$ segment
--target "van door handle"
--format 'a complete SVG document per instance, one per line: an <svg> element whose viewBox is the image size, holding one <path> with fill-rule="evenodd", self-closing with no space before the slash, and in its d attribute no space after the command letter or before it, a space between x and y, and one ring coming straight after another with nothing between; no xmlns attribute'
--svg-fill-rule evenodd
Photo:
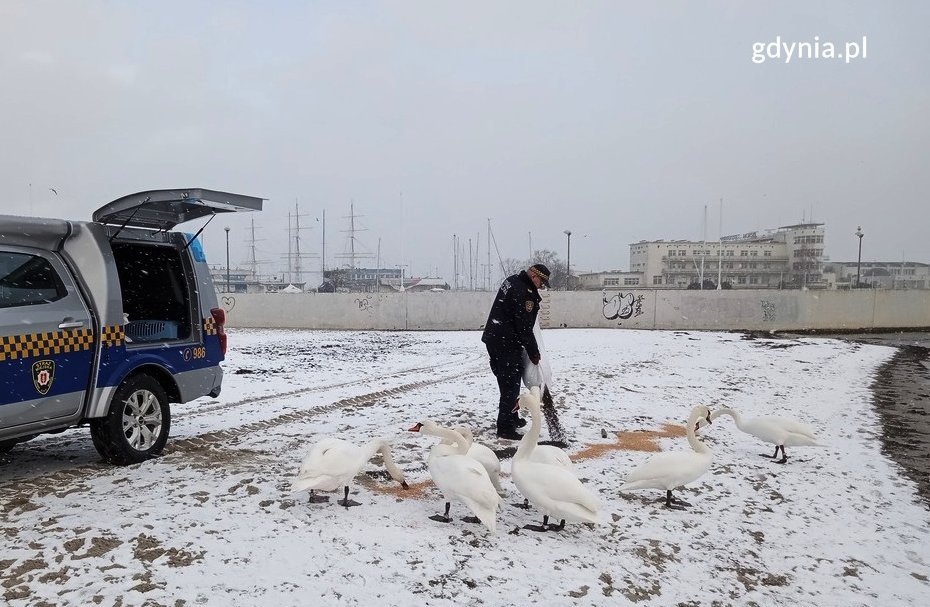
<svg viewBox="0 0 930 607"><path fill-rule="evenodd" d="M80 328L84 326L84 321L73 321L73 319L65 318L58 326L59 329L67 329Z"/></svg>

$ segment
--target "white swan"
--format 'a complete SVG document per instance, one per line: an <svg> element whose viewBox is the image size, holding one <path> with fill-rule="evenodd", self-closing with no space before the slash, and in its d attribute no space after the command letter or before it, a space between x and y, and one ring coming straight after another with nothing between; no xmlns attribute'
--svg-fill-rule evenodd
<svg viewBox="0 0 930 607"><path fill-rule="evenodd" d="M522 439L513 460L512 467L512 478L520 493L544 513L542 526L527 525L524 527L535 531L562 530L566 521L600 523L600 500L582 484L569 468L549 463L538 462L533 459L533 453L536 449L542 423L538 387L520 395L518 402L521 410L530 414L532 422L529 430ZM550 517L559 519L561 523L557 526L547 524Z"/></svg>
<svg viewBox="0 0 930 607"><path fill-rule="evenodd" d="M462 501L477 517L477 521L465 519L470 522L481 522L493 533L496 528L496 513L500 499L484 467L476 460L466 455L468 447L464 438L457 432L440 426L431 421L416 423L410 430L440 437L448 442L438 444L432 447L427 462L431 477L446 499L444 515L436 515L429 518L443 522L451 522L449 515L451 500Z"/></svg>
<svg viewBox="0 0 930 607"><path fill-rule="evenodd" d="M344 487L344 499L336 502L346 507L361 505L348 499L349 484L354 477L358 475L362 468L377 452L381 452L387 472L406 489L408 487L402 471L394 463L388 441L384 439L375 439L360 447L339 438L327 438L316 443L301 464L297 477L292 484L292 492L310 489L310 502L328 501L328 496L316 496L314 492L318 490L331 491Z"/></svg>
<svg viewBox="0 0 930 607"><path fill-rule="evenodd" d="M783 457L775 462L782 464L786 463L787 457L784 446L822 446L817 442L817 438L809 427L795 420L771 416L743 419L737 411L727 407L723 407L715 410L711 416L711 420L715 419L721 415L728 415L732 417L738 429L763 441L775 445L775 452L772 456L760 454L771 459L777 458L780 449Z"/></svg>
<svg viewBox="0 0 930 607"><path fill-rule="evenodd" d="M681 509L692 504L672 497L672 490L683 486L697 479L709 470L712 459L712 451L696 438L695 431L699 428L698 420L705 420L710 424L712 418L709 410L706 406L700 405L693 408L687 422L687 438L694 451L686 452L669 452L657 454L626 477L620 491L649 488L666 490L666 499L665 504L666 508Z"/></svg>
<svg viewBox="0 0 930 607"><path fill-rule="evenodd" d="M485 468L491 482L498 494L502 496L506 494L500 483L501 464L499 459L493 450L482 444L475 442L471 430L465 426L456 426L451 429L461 435L465 441L466 445L468 445L466 455L476 460ZM447 443L451 439L445 438L442 443Z"/></svg>

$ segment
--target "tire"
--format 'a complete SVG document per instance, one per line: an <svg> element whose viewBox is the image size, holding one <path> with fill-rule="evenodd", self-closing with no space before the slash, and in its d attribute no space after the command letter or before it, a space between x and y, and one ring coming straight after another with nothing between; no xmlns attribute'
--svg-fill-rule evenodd
<svg viewBox="0 0 930 607"><path fill-rule="evenodd" d="M91 422L91 434L94 446L105 460L116 465L124 465L142 462L161 453L168 438L170 427L170 410L166 392L159 382L149 375L139 374L126 379L115 392L106 417Z"/></svg>

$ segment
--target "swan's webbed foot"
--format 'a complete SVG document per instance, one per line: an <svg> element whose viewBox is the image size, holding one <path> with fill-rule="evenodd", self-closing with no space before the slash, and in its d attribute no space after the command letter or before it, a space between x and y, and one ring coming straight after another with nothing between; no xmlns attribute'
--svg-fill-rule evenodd
<svg viewBox="0 0 930 607"><path fill-rule="evenodd" d="M349 487L345 485L344 492L344 497L342 500L338 500L336 503L347 508L355 506L360 506L361 504L353 500L349 500Z"/></svg>
<svg viewBox="0 0 930 607"><path fill-rule="evenodd" d="M778 460L774 460L776 464L777 463L780 464L785 464L787 461L787 457L783 455L783 457L782 458Z"/></svg>
<svg viewBox="0 0 930 607"><path fill-rule="evenodd" d="M549 530L552 526L548 524L549 516L544 514L542 525L524 525L524 529L539 532L545 532Z"/></svg>
<svg viewBox="0 0 930 607"><path fill-rule="evenodd" d="M565 526L565 521L563 518L558 525L554 525L550 524L546 527L548 531L559 532L563 530Z"/></svg>
<svg viewBox="0 0 930 607"><path fill-rule="evenodd" d="M524 499L524 501L522 504L518 503L512 503L513 506L518 508L525 509L530 509L530 506L528 502L528 499Z"/></svg>
<svg viewBox="0 0 930 607"><path fill-rule="evenodd" d="M428 517L432 520L439 522L449 523L453 521L449 516L451 504L450 502L446 502L445 505L444 515L435 515Z"/></svg>
<svg viewBox="0 0 930 607"><path fill-rule="evenodd" d="M674 498L673 499L671 490L667 490L667 493L665 503L665 507L669 509L680 510L685 510L687 506L691 506L691 504L685 501Z"/></svg>
<svg viewBox="0 0 930 607"><path fill-rule="evenodd" d="M770 459L774 459L777 458L780 447L781 446L776 446L775 451L773 455L761 454L759 455Z"/></svg>
<svg viewBox="0 0 930 607"><path fill-rule="evenodd" d="M464 517L463 516L462 521L473 524L481 524L481 520L478 518L474 516L467 516L469 517Z"/></svg>
<svg viewBox="0 0 930 607"><path fill-rule="evenodd" d="M328 502L330 498L328 496L315 494L315 493L312 489L309 493L308 503L321 503Z"/></svg>

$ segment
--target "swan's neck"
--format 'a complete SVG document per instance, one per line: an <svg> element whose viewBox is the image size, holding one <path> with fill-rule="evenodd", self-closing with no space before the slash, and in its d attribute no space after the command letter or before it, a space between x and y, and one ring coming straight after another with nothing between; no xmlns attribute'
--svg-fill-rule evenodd
<svg viewBox="0 0 930 607"><path fill-rule="evenodd" d="M700 417L696 417L688 420L687 437L689 443L695 452L702 454L710 454L711 450L705 445L697 439L694 427Z"/></svg>
<svg viewBox="0 0 930 607"><path fill-rule="evenodd" d="M462 435L452 429L443 427L437 425L433 425L425 430L426 433L440 437L446 443L452 445L454 442L456 453L466 455L470 446L465 440Z"/></svg>
<svg viewBox="0 0 930 607"><path fill-rule="evenodd" d="M525 434L521 440L516 453L513 459L528 459L537 445L540 434L541 426L541 414L539 406L531 404L529 407L531 415L531 424L530 428Z"/></svg>
<svg viewBox="0 0 930 607"><path fill-rule="evenodd" d="M404 482L405 478L401 469L396 464L392 456L392 452L390 446L386 441L380 440L376 440L369 443L375 445L376 451L381 453L385 467L393 479L398 482Z"/></svg>
<svg viewBox="0 0 930 607"><path fill-rule="evenodd" d="M742 429L742 418L738 412L730 408L726 407L718 408L715 413L719 416L720 415L728 415L732 417L737 428Z"/></svg>

